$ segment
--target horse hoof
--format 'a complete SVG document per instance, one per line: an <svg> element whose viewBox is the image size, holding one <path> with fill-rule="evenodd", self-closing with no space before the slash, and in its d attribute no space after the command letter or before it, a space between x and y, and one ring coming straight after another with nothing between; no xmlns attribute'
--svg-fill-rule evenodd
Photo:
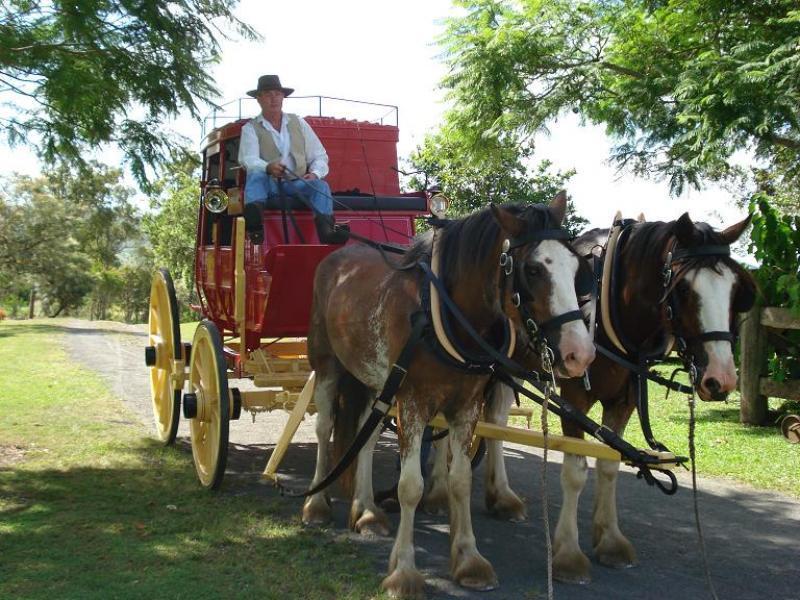
<svg viewBox="0 0 800 600"><path fill-rule="evenodd" d="M630 568L636 565L637 561L635 550L630 542L620 534L615 536L607 535L602 537L594 549L595 556L598 562L603 566L620 569Z"/></svg>
<svg viewBox="0 0 800 600"><path fill-rule="evenodd" d="M491 564L482 556L474 554L463 559L457 566L453 573L453 579L461 586L465 588L477 591L487 591L492 590L498 587L498 579Z"/></svg>
<svg viewBox="0 0 800 600"><path fill-rule="evenodd" d="M353 530L365 536L379 536L384 537L390 535L390 524L388 518L384 512L378 509L374 510L366 509L355 522L352 527Z"/></svg>
<svg viewBox="0 0 800 600"><path fill-rule="evenodd" d="M526 506L518 496L512 492L511 494L498 497L486 498L487 509L492 516L502 520L514 522L524 522L528 518Z"/></svg>
<svg viewBox="0 0 800 600"><path fill-rule="evenodd" d="M446 490L441 493L436 492L430 493L423 498L422 507L425 512L432 515L446 515L448 512L449 502Z"/></svg>
<svg viewBox="0 0 800 600"><path fill-rule="evenodd" d="M388 594L392 598L397 598L407 600L421 600L425 598L425 583L424 579L418 571L405 569L404 570L396 569L382 581L382 587Z"/></svg>
<svg viewBox="0 0 800 600"><path fill-rule="evenodd" d="M553 557L553 578L563 583L585 585L591 583L591 564L587 556L578 550L574 552L557 552Z"/></svg>
<svg viewBox="0 0 800 600"><path fill-rule="evenodd" d="M324 498L315 500L315 496L308 499L304 505L302 515L302 521L304 525L313 526L323 526L329 523L332 517L332 513L330 505Z"/></svg>

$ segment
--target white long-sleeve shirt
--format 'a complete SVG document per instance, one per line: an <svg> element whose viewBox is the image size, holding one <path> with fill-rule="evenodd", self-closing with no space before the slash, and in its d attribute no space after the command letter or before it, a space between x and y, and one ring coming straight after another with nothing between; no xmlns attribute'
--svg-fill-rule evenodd
<svg viewBox="0 0 800 600"><path fill-rule="evenodd" d="M297 117L304 137L306 158L308 172L314 173L320 179L324 178L329 172L327 153L318 137L311 127L303 118ZM238 162L249 171L266 170L267 162L260 157L260 151L258 139L253 124L249 122L242 127L240 139ZM272 136L281 155L281 162L292 171L296 171L296 164L290 153L291 145L287 113L282 113L280 132L276 130L262 115L258 117L265 128ZM298 173L299 177L305 173Z"/></svg>

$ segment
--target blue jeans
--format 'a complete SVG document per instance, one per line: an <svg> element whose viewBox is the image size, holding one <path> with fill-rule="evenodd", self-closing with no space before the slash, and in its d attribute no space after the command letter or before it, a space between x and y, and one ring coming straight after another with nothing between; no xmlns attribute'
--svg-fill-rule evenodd
<svg viewBox="0 0 800 600"><path fill-rule="evenodd" d="M301 179L291 180L284 179L282 183L284 192L288 196L301 196L309 200L316 210L324 214L333 214L332 199L329 185L321 179L305 180ZM264 202L269 198L279 197L278 182L264 171L248 172L246 180L245 195L245 204L256 202Z"/></svg>

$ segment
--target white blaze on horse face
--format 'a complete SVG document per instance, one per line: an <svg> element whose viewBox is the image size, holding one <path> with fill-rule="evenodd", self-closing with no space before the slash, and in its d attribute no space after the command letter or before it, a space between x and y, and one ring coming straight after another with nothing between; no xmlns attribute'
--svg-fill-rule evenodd
<svg viewBox="0 0 800 600"><path fill-rule="evenodd" d="M736 276L728 266L720 265L721 274L710 268L697 269L687 277L693 290L699 297L699 323L703 333L713 331L729 331L730 307L733 286L736 282ZM701 391L708 393L727 393L735 388L737 380L731 345L728 341L708 341L703 344L709 360L701 385ZM719 389L711 389L706 385L716 379Z"/></svg>
<svg viewBox="0 0 800 600"><path fill-rule="evenodd" d="M548 300L548 307L552 318L578 309L575 287L575 279L578 268L578 257L557 240L545 240L540 243L533 253L532 259L542 265L548 272L551 283L551 296ZM576 377L582 375L595 356L594 345L582 320L574 320L561 325L559 348L561 356L561 366L569 377Z"/></svg>

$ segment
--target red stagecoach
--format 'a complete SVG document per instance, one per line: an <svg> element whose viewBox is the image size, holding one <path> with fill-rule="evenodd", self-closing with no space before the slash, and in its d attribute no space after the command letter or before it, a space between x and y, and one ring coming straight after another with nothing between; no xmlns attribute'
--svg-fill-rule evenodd
<svg viewBox="0 0 800 600"><path fill-rule="evenodd" d="M211 117L214 127L202 141L202 175L195 252L195 279L199 304L195 307L203 317L191 344L181 344L175 291L167 270L156 271L152 282L146 363L150 368L153 406L159 439L168 444L175 440L182 403L184 416L189 419L196 470L203 485L213 488L221 483L226 463L229 420L238 418L242 409L254 412L283 408L292 411L293 428L288 428L271 459L266 472L273 475L298 422L312 407L313 376L306 360L306 343L314 272L319 262L338 247L319 243L311 211L298 198L271 199L263 215L264 242L256 246L245 235L243 208L245 173L237 162L240 132L247 119L241 117L241 99L237 118ZM401 193L397 168L397 107L336 99L298 97L319 107L316 115L305 117L324 145L329 155L330 173L327 179L332 191L335 218L359 236L396 245L408 244L415 231L415 219L429 214L430 193ZM378 121L323 116L325 101L350 109L377 109L384 113ZM228 386L229 379L251 379L257 389L241 390ZM387 114L394 117L394 124L385 124Z"/></svg>

